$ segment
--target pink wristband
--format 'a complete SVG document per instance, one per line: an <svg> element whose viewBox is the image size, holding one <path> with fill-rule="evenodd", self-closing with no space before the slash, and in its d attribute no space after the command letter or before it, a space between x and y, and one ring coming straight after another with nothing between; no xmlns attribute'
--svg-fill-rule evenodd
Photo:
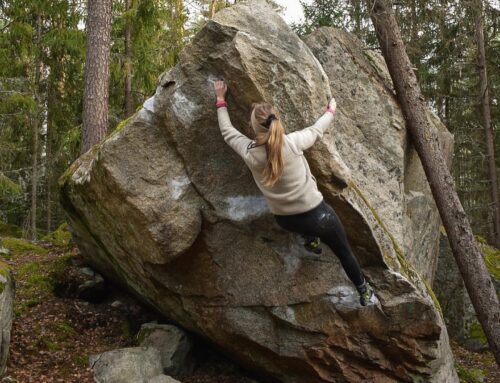
<svg viewBox="0 0 500 383"><path fill-rule="evenodd" d="M326 109L326 113L327 112L333 113L331 114L335 116L336 112L336 109L329 108L331 107L329 105Z"/></svg>
<svg viewBox="0 0 500 383"><path fill-rule="evenodd" d="M224 100L221 100L217 101L215 105L216 105L217 108L224 107L228 106L227 105L226 101Z"/></svg>

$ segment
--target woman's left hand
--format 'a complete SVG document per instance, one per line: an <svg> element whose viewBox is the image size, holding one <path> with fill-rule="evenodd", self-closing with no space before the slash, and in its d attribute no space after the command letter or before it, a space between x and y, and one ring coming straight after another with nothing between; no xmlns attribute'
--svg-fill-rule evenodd
<svg viewBox="0 0 500 383"><path fill-rule="evenodd" d="M223 101L225 100L225 96L227 91L227 87L226 83L222 80L218 80L214 82L214 89L217 99L217 101Z"/></svg>

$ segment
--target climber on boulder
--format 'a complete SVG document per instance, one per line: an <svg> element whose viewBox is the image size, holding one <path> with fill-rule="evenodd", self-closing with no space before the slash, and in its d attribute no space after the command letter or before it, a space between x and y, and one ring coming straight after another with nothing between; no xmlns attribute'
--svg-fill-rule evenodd
<svg viewBox="0 0 500 383"><path fill-rule="evenodd" d="M316 181L302 152L312 146L318 138L322 138L325 129L333 122L336 111L336 101L332 98L325 112L313 125L302 130L286 134L277 109L269 103L254 103L251 115L251 125L255 133L256 140L252 140L233 127L230 120L225 99L227 86L223 80L214 81L219 128L226 143L241 156L251 171L256 184L265 196L268 206L280 227L288 231L299 233L306 238L306 249L318 253L319 239L328 245L339 259L347 275L356 287L360 300L360 304L365 306L376 301L373 289L366 280L348 242L343 225L332 207L326 202L317 187Z"/></svg>

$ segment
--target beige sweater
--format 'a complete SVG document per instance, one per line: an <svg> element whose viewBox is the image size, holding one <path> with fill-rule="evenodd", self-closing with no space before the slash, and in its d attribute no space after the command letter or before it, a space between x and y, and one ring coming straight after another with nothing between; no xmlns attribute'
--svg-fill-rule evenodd
<svg viewBox="0 0 500 383"><path fill-rule="evenodd" d="M278 215L290 215L305 212L318 206L324 198L317 187L316 180L311 172L307 161L302 152L312 146L318 138L322 138L325 129L332 123L334 116L329 112L325 112L312 126L285 135L283 152L284 164L283 174L272 187L264 186L261 181L262 177L262 172L267 162L265 145L258 146L253 148L248 148L254 141L250 139L233 127L226 107L221 107L217 110L219 126L224 140L230 146L241 156L251 171L257 185L267 200L268 206L272 213Z"/></svg>

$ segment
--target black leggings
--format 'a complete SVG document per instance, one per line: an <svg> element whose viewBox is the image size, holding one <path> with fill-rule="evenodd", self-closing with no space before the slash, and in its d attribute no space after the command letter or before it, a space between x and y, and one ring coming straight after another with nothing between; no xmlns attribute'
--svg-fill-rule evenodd
<svg viewBox="0 0 500 383"><path fill-rule="evenodd" d="M307 212L291 215L274 215L277 222L283 229L304 235L318 237L331 248L340 261L349 279L357 286L363 285L364 277L358 262L352 251L347 239L343 225L332 207L323 200L317 207Z"/></svg>

